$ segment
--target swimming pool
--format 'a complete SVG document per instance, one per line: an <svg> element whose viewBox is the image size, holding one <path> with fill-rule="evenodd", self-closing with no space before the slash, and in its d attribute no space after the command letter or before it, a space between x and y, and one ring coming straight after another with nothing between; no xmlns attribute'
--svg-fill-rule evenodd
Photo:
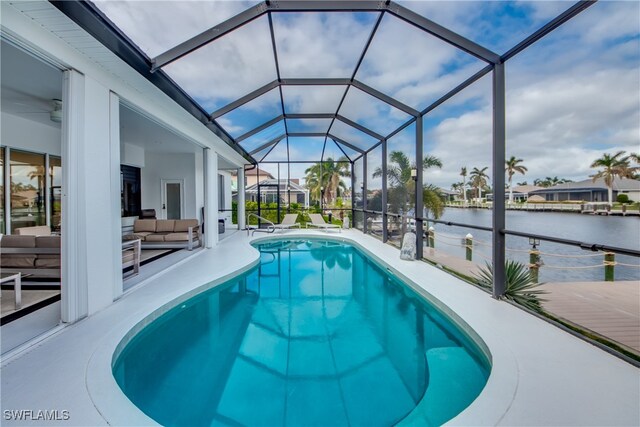
<svg viewBox="0 0 640 427"><path fill-rule="evenodd" d="M275 425L391 425L403 420L438 425L455 416L472 402L485 385L490 369L487 359L478 346L437 309L354 246L342 242L311 239L271 240L255 245L261 254L259 264L250 270L175 307L141 330L116 356L112 367L117 383L132 402L153 419L164 425L209 425L214 424Z"/></svg>

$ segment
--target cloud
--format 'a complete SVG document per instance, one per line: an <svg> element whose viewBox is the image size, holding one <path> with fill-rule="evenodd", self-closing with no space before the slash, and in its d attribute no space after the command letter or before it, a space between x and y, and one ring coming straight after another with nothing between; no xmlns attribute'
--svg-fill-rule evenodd
<svg viewBox="0 0 640 427"><path fill-rule="evenodd" d="M517 56L507 62L507 154L523 158L529 172L517 181L549 176L583 179L593 172L588 165L604 153L618 150L637 151L640 145L640 8L639 2L598 2ZM393 17L385 16L356 78L408 104L423 108L484 66L482 62ZM252 23L166 68L177 82L208 109L214 109L240 97L277 77L266 17ZM325 13L274 14L274 24L282 75L286 77L350 77L377 14ZM427 171L426 180L446 188L460 180L460 168L491 166L492 114L491 74L425 116L424 152L442 158L444 169ZM402 2L402 4L501 54L573 4L568 2L424 2ZM97 3L131 38L153 56L246 8L247 2L157 2L151 7L145 2L101 2ZM409 116L357 90L350 89L339 113L384 135L408 120ZM344 92L343 86L283 87L287 112L334 112ZM219 119L222 125L233 133L242 133L282 113L278 89ZM367 149L374 141L338 121L332 132ZM389 144L412 156L415 127L411 126L391 140ZM300 158L311 153L303 140L292 141L290 151ZM286 144L277 145L272 157L285 160ZM378 151L371 154L373 164L378 163Z"/></svg>

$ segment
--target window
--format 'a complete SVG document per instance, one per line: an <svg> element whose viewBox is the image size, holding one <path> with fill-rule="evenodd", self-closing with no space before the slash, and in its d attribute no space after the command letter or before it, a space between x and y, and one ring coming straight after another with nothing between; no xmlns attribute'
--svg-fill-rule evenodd
<svg viewBox="0 0 640 427"><path fill-rule="evenodd" d="M23 227L45 225L46 221L45 198L45 155L26 152L11 149L10 160L11 228L12 233L16 228Z"/></svg>

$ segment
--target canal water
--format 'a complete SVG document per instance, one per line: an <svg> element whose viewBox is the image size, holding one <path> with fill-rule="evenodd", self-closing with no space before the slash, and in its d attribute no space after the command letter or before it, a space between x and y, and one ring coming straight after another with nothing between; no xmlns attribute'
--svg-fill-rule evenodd
<svg viewBox="0 0 640 427"><path fill-rule="evenodd" d="M563 238L593 244L604 244L624 248L640 250L640 217L599 216L573 213L506 211L506 228L510 230ZM543 263L539 277L540 282L594 281L604 280L603 254L583 250L577 247L542 241L539 246ZM468 232L474 236L474 254L473 261L482 265L491 259L491 233L462 227L449 226L442 224L433 224L436 231L436 249L461 257L465 257L465 250L462 244L462 239ZM492 220L492 211L487 209L462 209L448 207L440 220L490 227ZM640 280L640 258L620 255L616 255L615 280ZM528 264L529 259L528 251L531 247L527 238L507 236L507 258Z"/></svg>

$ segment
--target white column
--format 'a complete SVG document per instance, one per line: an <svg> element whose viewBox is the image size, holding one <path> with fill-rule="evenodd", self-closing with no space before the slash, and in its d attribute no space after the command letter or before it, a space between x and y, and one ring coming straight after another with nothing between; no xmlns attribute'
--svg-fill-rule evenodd
<svg viewBox="0 0 640 427"><path fill-rule="evenodd" d="M82 190L81 207L85 216L83 232L86 243L86 253L88 300L88 314L94 313L112 303L114 299L114 287L122 280L121 253L121 239L117 233L121 232L120 213L120 195L112 185L120 177L119 162L119 149L111 146L119 143L116 130L113 139L111 117L118 97L112 101L112 94L109 89L90 77L85 76L85 105L84 144L83 173L80 177L83 184ZM117 119L114 126L119 126Z"/></svg>
<svg viewBox="0 0 640 427"><path fill-rule="evenodd" d="M245 200L245 172L244 167L238 169L237 174L237 222L239 230L243 230L245 227L246 214L245 209L246 205Z"/></svg>
<svg viewBox="0 0 640 427"><path fill-rule="evenodd" d="M110 156L109 160L110 184L110 207L111 227L110 229L113 241L113 251L112 268L115 273L113 280L113 300L119 298L123 292L123 283L122 274L118 274L122 269L122 251L120 246L122 239L121 200L121 182L120 163L121 159L120 146L120 122L119 118L120 106L119 96L111 91L109 97L109 146Z"/></svg>
<svg viewBox="0 0 640 427"><path fill-rule="evenodd" d="M67 71L65 75L65 99L63 103L63 167L62 280L62 321L72 322L82 317L96 312L113 302L115 289L122 286L121 251L120 238L119 149L117 99L108 89L96 81L75 71Z"/></svg>
<svg viewBox="0 0 640 427"><path fill-rule="evenodd" d="M204 184L205 194L205 216L204 220L205 228L205 247L210 248L218 244L218 157L216 152L208 148L204 148L204 166L205 180Z"/></svg>
<svg viewBox="0 0 640 427"><path fill-rule="evenodd" d="M83 174L84 122L84 76L74 70L64 71L63 88L62 154L62 187L61 208L62 212L61 233L61 316L62 322L73 322L87 315L87 286L86 261L83 256L86 252L85 238L81 230L85 229L84 218L80 210L81 188L81 178Z"/></svg>

